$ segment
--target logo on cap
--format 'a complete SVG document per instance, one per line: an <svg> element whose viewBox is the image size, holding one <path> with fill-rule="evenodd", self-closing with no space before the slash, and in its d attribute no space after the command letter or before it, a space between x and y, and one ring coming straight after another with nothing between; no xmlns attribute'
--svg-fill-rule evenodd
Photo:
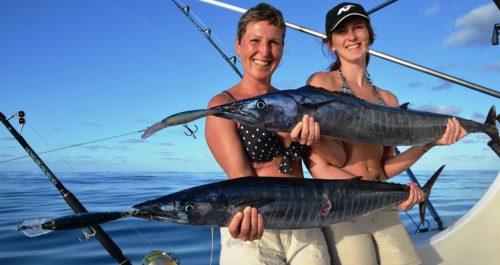
<svg viewBox="0 0 500 265"><path fill-rule="evenodd" d="M345 5L347 6L342 6L344 7L340 8L337 14L338 15L342 14L341 13L349 11L350 8L354 7L354 5Z"/></svg>

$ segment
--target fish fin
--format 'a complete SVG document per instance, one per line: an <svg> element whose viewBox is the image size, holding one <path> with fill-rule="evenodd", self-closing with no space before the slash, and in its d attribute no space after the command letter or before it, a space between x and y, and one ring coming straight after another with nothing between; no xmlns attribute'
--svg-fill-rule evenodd
<svg viewBox="0 0 500 265"><path fill-rule="evenodd" d="M484 123L488 128L489 129L484 132L488 134L491 139L487 144L500 158L500 138L498 130L496 126L496 122L500 122L500 115L496 115L496 109L493 105L490 109L486 119Z"/></svg>
<svg viewBox="0 0 500 265"><path fill-rule="evenodd" d="M322 87L318 87L307 85L309 86L305 86L298 89L303 90L307 89L311 90L315 90L317 92L319 92L333 95L338 96L348 97L357 99L362 101L366 101L364 100L359 98L352 94L345 93L338 91L331 91L326 89Z"/></svg>
<svg viewBox="0 0 500 265"><path fill-rule="evenodd" d="M249 202L249 200L241 202L235 205L236 207L240 207L244 208L247 206L249 206L259 208L264 206L275 201L275 199L273 198L259 198L261 199L251 200Z"/></svg>
<svg viewBox="0 0 500 265"><path fill-rule="evenodd" d="M489 140L487 144L497 155L498 156L500 157L500 143L496 141L492 140Z"/></svg>
<svg viewBox="0 0 500 265"><path fill-rule="evenodd" d="M399 107L399 108L404 110L408 110L408 108L409 102L408 102L401 104Z"/></svg>
<svg viewBox="0 0 500 265"><path fill-rule="evenodd" d="M487 117L484 123L484 124L491 125L495 125L495 121L499 121L500 123L500 115L497 116L496 113L496 107L494 106L492 106L489 111L487 115Z"/></svg>
<svg viewBox="0 0 500 265"><path fill-rule="evenodd" d="M424 191L425 197L423 202L419 203L420 222L423 224L425 220L425 215L427 203L429 197L431 192L431 189L437 178L441 173L445 166L446 165L442 165L429 179L425 184L422 189Z"/></svg>
<svg viewBox="0 0 500 265"><path fill-rule="evenodd" d="M318 92L330 93L331 91L326 89L322 87L313 86L309 85L308 85L301 87L296 90L314 90Z"/></svg>

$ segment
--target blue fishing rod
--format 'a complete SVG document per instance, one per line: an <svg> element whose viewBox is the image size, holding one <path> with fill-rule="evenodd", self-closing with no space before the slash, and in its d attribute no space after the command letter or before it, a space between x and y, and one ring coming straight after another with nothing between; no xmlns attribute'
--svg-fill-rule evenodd
<svg viewBox="0 0 500 265"><path fill-rule="evenodd" d="M81 202L77 199L75 195L71 193L53 173L38 155L30 146L27 142L11 124L9 120L14 117L17 117L22 127L25 123L25 114L22 110L7 119L5 115L0 112L0 120L18 142L39 167L44 174L45 174L60 193L66 202L75 213L86 213L87 211ZM94 233L96 238L112 257L121 265L131 265L130 260L124 256L121 250L106 232L98 225L93 225L88 228ZM85 237L89 237L88 233Z"/></svg>

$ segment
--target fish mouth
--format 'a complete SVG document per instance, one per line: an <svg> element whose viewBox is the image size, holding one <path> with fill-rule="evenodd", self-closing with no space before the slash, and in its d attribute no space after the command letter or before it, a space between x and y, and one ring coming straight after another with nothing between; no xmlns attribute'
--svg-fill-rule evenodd
<svg viewBox="0 0 500 265"><path fill-rule="evenodd" d="M211 108L219 111L213 115L217 116L230 119L235 120L244 124L250 124L255 126L260 124L259 116L249 111L247 111L249 103L245 102L235 102L227 104L220 106L218 106Z"/></svg>

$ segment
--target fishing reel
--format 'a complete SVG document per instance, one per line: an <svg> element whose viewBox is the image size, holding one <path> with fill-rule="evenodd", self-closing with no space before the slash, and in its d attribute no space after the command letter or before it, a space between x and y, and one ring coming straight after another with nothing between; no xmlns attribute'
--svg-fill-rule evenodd
<svg viewBox="0 0 500 265"><path fill-rule="evenodd" d="M141 265L180 265L180 260L176 257L174 253L168 253L161 251L156 251L156 250L148 253L144 258L141 263Z"/></svg>
<svg viewBox="0 0 500 265"><path fill-rule="evenodd" d="M13 119L11 118L16 117L18 118L18 122L21 126L19 132L20 135L22 131L26 122L25 116L25 112L23 111L19 111L11 115L7 120Z"/></svg>

